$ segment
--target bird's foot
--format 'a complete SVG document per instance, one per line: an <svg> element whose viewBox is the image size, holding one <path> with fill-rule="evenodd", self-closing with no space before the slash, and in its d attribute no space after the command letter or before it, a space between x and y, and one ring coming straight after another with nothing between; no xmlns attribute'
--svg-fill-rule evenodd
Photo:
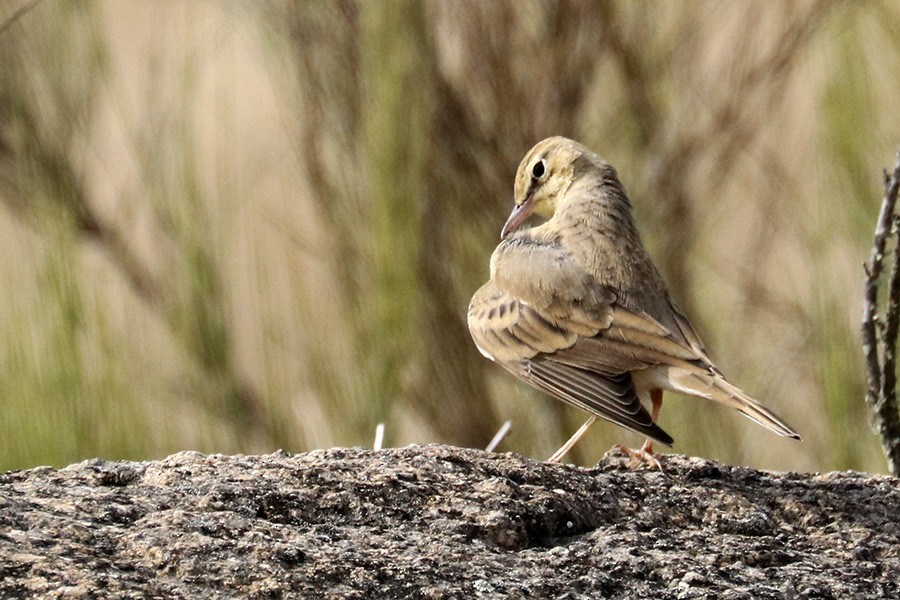
<svg viewBox="0 0 900 600"><path fill-rule="evenodd" d="M633 449L621 444L615 445L612 449L620 452L630 457L630 463L636 463L635 467L645 464L660 471L661 473L666 474L653 450L652 441L648 439L640 449Z"/></svg>

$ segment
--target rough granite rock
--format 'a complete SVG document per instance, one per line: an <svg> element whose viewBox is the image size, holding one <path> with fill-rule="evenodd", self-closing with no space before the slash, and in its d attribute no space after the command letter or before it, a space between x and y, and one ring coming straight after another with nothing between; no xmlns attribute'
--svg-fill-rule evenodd
<svg viewBox="0 0 900 600"><path fill-rule="evenodd" d="M225 456L183 452L160 461L139 462L88 461L62 469L43 468L0 474L0 593L1 597L170 598L731 598L900 598L900 479L849 472L819 475L763 472L678 456L663 457L664 472L628 469L623 456L610 455L594 468L544 464L518 456L439 446L383 450L335 449L297 455Z"/></svg>

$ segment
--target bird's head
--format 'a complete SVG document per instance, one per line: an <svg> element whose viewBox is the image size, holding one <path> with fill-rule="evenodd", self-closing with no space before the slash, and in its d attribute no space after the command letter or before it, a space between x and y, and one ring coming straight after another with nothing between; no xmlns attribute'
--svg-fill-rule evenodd
<svg viewBox="0 0 900 600"><path fill-rule="evenodd" d="M537 215L545 219L552 218L576 176L576 164L581 157L587 155L595 155L582 145L570 139L558 136L545 139L534 146L525 156L518 168L515 180L515 205L501 232L501 240L505 238L531 215Z"/></svg>

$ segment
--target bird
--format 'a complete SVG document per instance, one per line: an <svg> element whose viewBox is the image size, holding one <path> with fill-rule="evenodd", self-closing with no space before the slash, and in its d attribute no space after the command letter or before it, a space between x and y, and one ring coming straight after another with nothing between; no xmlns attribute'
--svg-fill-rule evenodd
<svg viewBox="0 0 900 600"><path fill-rule="evenodd" d="M467 313L468 329L479 352L535 388L591 414L589 420L547 461L558 462L599 417L648 437L639 451L617 446L644 461L660 467L652 442L671 446L675 440L657 424L664 391L674 391L727 405L778 435L800 440L800 435L780 417L727 380L710 358L695 328L673 300L662 277L645 248L632 213L632 205L614 167L596 153L575 140L557 136L541 140L523 158L515 175L514 206L500 233L500 241L490 258L490 278L472 297ZM525 228L530 217L536 217L543 222Z"/></svg>

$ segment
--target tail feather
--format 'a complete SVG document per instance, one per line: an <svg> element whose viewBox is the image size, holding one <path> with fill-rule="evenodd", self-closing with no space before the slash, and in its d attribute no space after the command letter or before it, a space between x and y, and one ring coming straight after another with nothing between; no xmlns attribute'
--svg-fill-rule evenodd
<svg viewBox="0 0 900 600"><path fill-rule="evenodd" d="M719 375L714 374L690 372L682 369L671 369L669 373L669 381L673 384L677 391L706 398L736 409L747 417L778 435L800 440L800 435L783 420L770 410Z"/></svg>

